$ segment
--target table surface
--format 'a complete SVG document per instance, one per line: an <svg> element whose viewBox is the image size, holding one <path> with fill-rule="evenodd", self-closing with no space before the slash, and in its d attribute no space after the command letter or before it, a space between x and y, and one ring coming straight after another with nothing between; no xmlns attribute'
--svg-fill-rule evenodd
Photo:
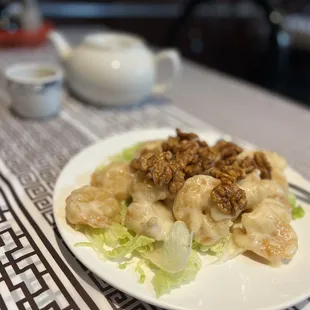
<svg viewBox="0 0 310 310"><path fill-rule="evenodd" d="M264 148L275 150L287 158L291 166L298 170L306 178L310 179L310 111L306 108L257 88L184 60L182 74L173 87L166 95L172 103L142 108L142 112L133 110L129 113L108 111L98 112L93 107L87 108L67 96L64 111L61 116L61 121L51 120L46 124L20 120L10 114L7 108L9 99L6 93L4 79L0 80L0 153L0 169L2 178L0 182L10 194L0 193L0 203L16 198L10 205L12 209L3 207L2 211L14 218L24 206L37 212L39 217L43 215L51 225L51 233L55 231L54 223L47 215L46 210L51 211L50 199L52 195L53 183L64 164L75 153L90 143L111 133L107 130L113 122L115 131L127 130L133 126L126 124L133 118L141 121L148 118L148 126L168 126L207 127L211 126L234 137L238 137ZM0 49L0 70L13 63L27 61L58 63L56 52L51 43L34 49ZM48 158L55 171L50 171L51 178L46 181L35 164L29 168L31 173L26 176L18 169L13 168L25 164L22 158L12 160L13 151L20 148L26 159L35 150L24 144L25 136L36 136L43 143L42 156ZM107 285L101 284L100 289L108 299L109 303L102 303L100 309L155 309L155 307L142 304L127 296L120 302L124 294L118 292L112 301L107 297L110 290L117 291ZM61 155L57 154L57 162L47 151L51 152L56 151L48 148L49 140L60 134L57 130L59 126L62 130L67 129L70 135L80 137L79 141L72 142L69 138L64 142L68 144ZM67 27L61 29L72 44L77 44L85 34L102 29L91 27L75 28ZM72 304L61 309L73 308L80 303L90 308L98 309L86 296L79 298ZM46 196L38 195L30 181L32 172L39 178L34 183L38 182L41 187L46 187ZM16 304L17 295L6 291L6 303L17 309ZM82 115L89 113L93 117L92 122L83 127ZM30 218L27 223L22 222L25 232L32 230L26 227L33 224ZM50 242L58 248L57 237L52 236ZM38 231L47 223L38 221ZM107 131L103 134L99 124L103 127L105 122ZM78 123L84 135L76 132ZM0 309L4 298L5 292L0 297ZM23 139L17 134L25 129ZM0 271L0 288L4 290ZM307 303L302 303L297 309L302 309ZM72 260L71 254L66 253L68 260ZM75 262L76 269L84 269ZM91 278L94 283L99 282L97 278ZM122 119L123 124L117 124L118 119ZM68 300L70 294L79 294L69 290ZM22 217L29 215L26 209ZM105 117L104 123L98 118ZM41 131L45 131L44 136L40 136ZM0 238L1 234L1 215L0 217ZM98 294L92 300L100 298ZM25 302L25 296L19 299ZM88 294L89 287L84 287ZM30 232L29 239L34 238ZM22 194L25 190L28 197ZM15 230L16 238L20 237ZM63 281L67 281L65 273ZM0 252L0 262L2 257Z"/></svg>

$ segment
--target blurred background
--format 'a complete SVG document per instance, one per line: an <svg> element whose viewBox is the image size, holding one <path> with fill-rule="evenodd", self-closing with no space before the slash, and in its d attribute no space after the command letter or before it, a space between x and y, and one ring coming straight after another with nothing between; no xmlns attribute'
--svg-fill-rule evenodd
<svg viewBox="0 0 310 310"><path fill-rule="evenodd" d="M162 47L173 46L179 49L183 57L201 65L206 66L242 79L268 89L276 93L293 99L299 104L310 106L310 0L304 0L162 0L91 0L87 1L79 0L44 0L38 1L32 0L16 1L0 0L0 32L13 33L19 29L34 29L42 23L42 16L53 23L56 27L75 26L78 32L79 26L96 25L96 29L101 26L136 33L143 37L152 45Z"/></svg>

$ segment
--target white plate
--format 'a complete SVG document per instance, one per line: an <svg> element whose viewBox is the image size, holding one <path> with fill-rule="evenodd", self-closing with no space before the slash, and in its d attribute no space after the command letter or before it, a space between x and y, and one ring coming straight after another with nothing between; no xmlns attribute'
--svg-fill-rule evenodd
<svg viewBox="0 0 310 310"><path fill-rule="evenodd" d="M228 309L234 310L281 309L294 305L310 296L310 243L308 239L310 235L310 209L306 210L306 216L302 219L293 222L293 226L299 238L299 249L292 262L279 268L272 268L254 261L244 256L240 256L222 265L208 265L205 261L195 281L172 291L169 295L165 295L157 299L150 283L149 278L144 285L137 282L138 277L132 269L120 270L117 264L99 259L96 253L91 248L75 247L76 242L86 241L86 237L82 234L73 230L66 222L64 209L66 197L75 189L89 183L91 174L98 165L102 164L106 158L137 142L157 138L164 138L175 132L171 130L147 130L145 131L136 131L116 136L100 142L85 149L71 160L63 170L56 184L54 195L54 213L57 226L63 238L76 257L89 269L95 274L116 288L132 296L151 304L169 309L194 310L198 309L202 310L209 309L217 310ZM291 182L304 187L310 185L295 172L289 169L288 177ZM213 132L208 132L199 135L212 144L219 136Z"/></svg>

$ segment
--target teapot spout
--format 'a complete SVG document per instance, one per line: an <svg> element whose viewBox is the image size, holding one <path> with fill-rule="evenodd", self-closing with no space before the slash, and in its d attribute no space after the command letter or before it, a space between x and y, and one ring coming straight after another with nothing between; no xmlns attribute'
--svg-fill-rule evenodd
<svg viewBox="0 0 310 310"><path fill-rule="evenodd" d="M55 31L51 31L48 36L48 37L52 42L55 46L62 61L65 61L70 55L72 50L70 46L63 36L59 33Z"/></svg>

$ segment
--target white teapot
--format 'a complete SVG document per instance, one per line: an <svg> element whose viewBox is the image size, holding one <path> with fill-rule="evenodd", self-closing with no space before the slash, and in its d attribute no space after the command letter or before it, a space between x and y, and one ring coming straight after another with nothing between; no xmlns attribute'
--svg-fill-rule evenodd
<svg viewBox="0 0 310 310"><path fill-rule="evenodd" d="M65 67L66 79L69 87L77 96L86 101L98 105L131 105L141 102L147 97L152 94L160 94L167 90L171 85L172 80L177 76L180 71L181 65L179 54L174 50L164 50L154 55L140 38L133 35L129 35L120 33L105 33L93 34L86 36L81 44L72 50L71 48L60 33L53 31L49 35L49 37L56 47ZM163 60L167 60L171 62L172 66L171 76L167 82L162 84L156 84L157 64Z"/></svg>

